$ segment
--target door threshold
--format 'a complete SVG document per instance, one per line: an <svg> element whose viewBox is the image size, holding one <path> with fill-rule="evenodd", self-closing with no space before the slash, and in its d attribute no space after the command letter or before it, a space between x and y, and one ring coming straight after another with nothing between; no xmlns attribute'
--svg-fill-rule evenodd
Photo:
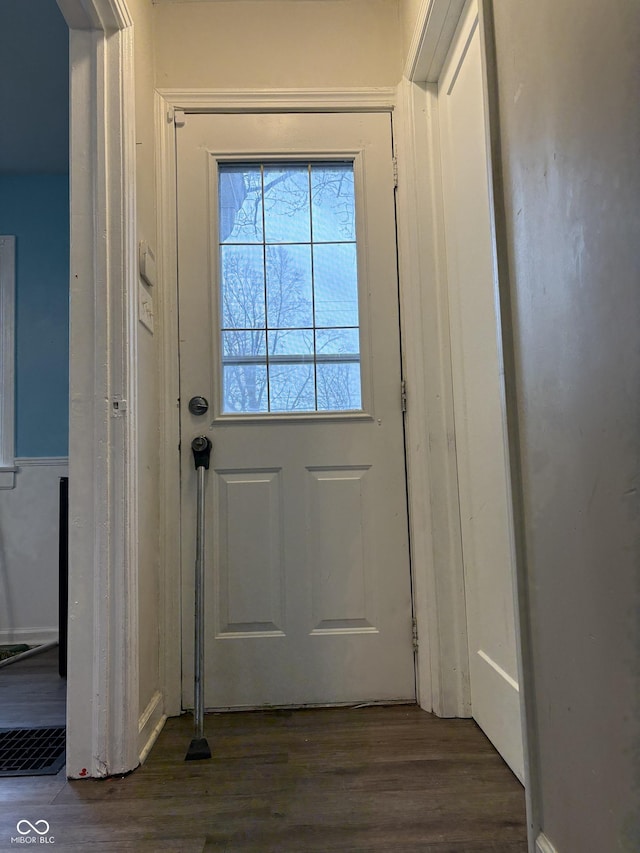
<svg viewBox="0 0 640 853"><path fill-rule="evenodd" d="M255 705L224 707L213 707L204 709L206 714L215 714L239 712L272 712L319 709L346 709L357 710L372 707L397 706L416 706L418 702L414 699L384 699L382 700L372 700L356 702L316 703L269 705ZM192 709L183 709L183 713L193 713Z"/></svg>

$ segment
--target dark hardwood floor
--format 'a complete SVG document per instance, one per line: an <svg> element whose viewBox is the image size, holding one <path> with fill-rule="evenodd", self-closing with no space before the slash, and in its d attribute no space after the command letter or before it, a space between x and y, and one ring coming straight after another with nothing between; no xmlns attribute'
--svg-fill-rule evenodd
<svg viewBox="0 0 640 853"><path fill-rule="evenodd" d="M206 716L206 733L214 756L210 761L184 762L184 756L193 734L191 717L169 719L146 763L127 777L96 781L67 782L62 774L56 777L0 778L0 850L15 850L16 822L48 820L57 851L155 851L235 853L380 853L527 853L523 789L476 725L469 720L440 720L414 706L368 708L261 712ZM21 710L37 706L39 688L24 675L24 696L15 695L15 709L11 709L13 687L6 685L8 667L0 672L0 718L15 720Z"/></svg>
<svg viewBox="0 0 640 853"><path fill-rule="evenodd" d="M66 716L66 681L58 676L58 647L0 668L0 728L13 728L23 726L43 726L64 725Z"/></svg>

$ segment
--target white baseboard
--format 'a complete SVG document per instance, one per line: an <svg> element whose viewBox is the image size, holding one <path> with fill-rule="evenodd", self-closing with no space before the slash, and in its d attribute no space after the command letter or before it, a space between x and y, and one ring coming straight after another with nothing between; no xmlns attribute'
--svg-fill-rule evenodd
<svg viewBox="0 0 640 853"><path fill-rule="evenodd" d="M57 626L54 628L25 628L0 631L0 645L11 645L18 644L37 645L58 640L59 631Z"/></svg>
<svg viewBox="0 0 640 853"><path fill-rule="evenodd" d="M144 762L162 729L166 721L167 717L164 711L164 702L163 695L160 691L156 691L139 719L138 751L141 765Z"/></svg>
<svg viewBox="0 0 640 853"><path fill-rule="evenodd" d="M15 465L20 468L25 467L50 466L68 466L68 457L19 457L15 459Z"/></svg>
<svg viewBox="0 0 640 853"><path fill-rule="evenodd" d="M544 833L540 833L536 841L536 853L558 853L558 852L548 839Z"/></svg>

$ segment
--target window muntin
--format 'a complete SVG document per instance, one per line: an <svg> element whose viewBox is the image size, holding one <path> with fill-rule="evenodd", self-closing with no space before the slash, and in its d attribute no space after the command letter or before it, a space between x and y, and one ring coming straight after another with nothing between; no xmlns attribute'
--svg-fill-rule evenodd
<svg viewBox="0 0 640 853"><path fill-rule="evenodd" d="M220 298L222 369L222 414L245 414L362 411L354 175L354 161L293 163L218 163L218 186Z"/></svg>

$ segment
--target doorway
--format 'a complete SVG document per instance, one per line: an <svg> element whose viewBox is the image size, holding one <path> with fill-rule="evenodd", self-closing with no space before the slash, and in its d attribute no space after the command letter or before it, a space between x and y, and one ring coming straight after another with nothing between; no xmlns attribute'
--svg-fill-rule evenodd
<svg viewBox="0 0 640 853"><path fill-rule="evenodd" d="M445 237L454 414L469 657L469 675L473 716L522 782L524 769L514 604L514 566L510 484L508 468L506 425L503 407L502 366L493 246L493 229L483 83L483 65L478 6L474 0L465 5L438 82L439 137L442 169L443 215Z"/></svg>
<svg viewBox="0 0 640 853"><path fill-rule="evenodd" d="M183 704L191 703L195 474L189 443L199 432L213 439L213 455L208 492L207 533L211 571L207 580L207 708L416 701L404 451L391 122L389 113L185 115L177 128L178 253L180 314L183 616ZM204 396L211 408L189 411L189 399Z"/></svg>
<svg viewBox="0 0 640 853"><path fill-rule="evenodd" d="M64 724L66 683L58 676L58 636L60 480L68 474L69 360L69 65L68 28L55 0L12 1L1 5L3 102L13 118L0 144L0 234L10 235L12 298L2 309L0 407L0 646L36 657L9 657L1 670L3 699L0 726ZM43 677L48 687L38 689ZM38 56L37 74L32 57Z"/></svg>
<svg viewBox="0 0 640 853"><path fill-rule="evenodd" d="M497 274L495 255L492 171L488 140L486 67L482 6L474 1L435 2L430 14L417 23L401 89L406 132L403 151L407 172L401 173L400 190L406 200L401 215L401 272L415 283L405 290L404 313L411 338L422 340L426 359L418 347L409 365L408 381L427 388L420 408L434 452L429 455L430 481L418 481L418 497L426 495L432 510L433 562L416 573L416 581L434 603L429 614L434 706L441 715L476 717L519 777L524 780L519 624L514 591L515 559ZM416 417L409 425L411 436L422 426ZM409 456L409 471L415 470L416 452Z"/></svg>

